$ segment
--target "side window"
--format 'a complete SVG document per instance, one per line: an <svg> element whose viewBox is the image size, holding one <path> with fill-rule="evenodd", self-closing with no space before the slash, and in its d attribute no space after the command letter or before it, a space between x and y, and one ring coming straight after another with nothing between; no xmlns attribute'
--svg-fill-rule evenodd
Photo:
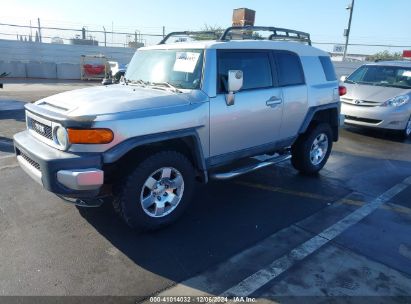
<svg viewBox="0 0 411 304"><path fill-rule="evenodd" d="M276 52L276 60L278 73L279 83L280 86L285 86L300 85L305 83L304 76L299 57L295 54L286 52Z"/></svg>
<svg viewBox="0 0 411 304"><path fill-rule="evenodd" d="M337 80L337 79L333 65L330 58L327 56L319 56L320 61L322 65L325 75L327 81L333 81Z"/></svg>
<svg viewBox="0 0 411 304"><path fill-rule="evenodd" d="M218 90L220 93L227 92L228 70L243 70L243 85L242 90L264 88L273 86L272 72L270 62L270 56L269 52L262 51L220 51L218 54Z"/></svg>
<svg viewBox="0 0 411 304"><path fill-rule="evenodd" d="M348 77L346 81L348 80L349 81L358 82L363 80L364 76L366 73L368 69L368 67L366 66L362 66L356 70Z"/></svg>

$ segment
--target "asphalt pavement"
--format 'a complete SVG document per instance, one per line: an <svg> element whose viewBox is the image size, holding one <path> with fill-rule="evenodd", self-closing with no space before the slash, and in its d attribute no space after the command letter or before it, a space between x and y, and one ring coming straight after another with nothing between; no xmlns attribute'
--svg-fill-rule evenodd
<svg viewBox="0 0 411 304"><path fill-rule="evenodd" d="M15 163L11 138L13 134L25 128L24 113L20 105L52 91L42 82L37 97L29 97L16 86L10 96L0 94L0 295L31 296L124 296L120 298L96 298L100 304L106 301L133 303L164 299L168 302L177 302L176 296L194 296L186 299L192 302L209 302L220 298L205 298L211 296L242 296L262 302L298 303L302 301L315 303L326 302L331 298L349 302L374 301L408 303L411 299L411 239L408 234L411 221L411 140L403 141L393 133L348 128L342 129L340 141L335 146L326 166L317 177L306 177L298 174L288 163L254 172L229 181L213 181L206 185L198 185L193 202L182 219L172 226L154 233L137 233L126 227L116 215L109 204L96 208L83 209L67 204L32 181ZM59 90L72 89L63 84Z"/></svg>

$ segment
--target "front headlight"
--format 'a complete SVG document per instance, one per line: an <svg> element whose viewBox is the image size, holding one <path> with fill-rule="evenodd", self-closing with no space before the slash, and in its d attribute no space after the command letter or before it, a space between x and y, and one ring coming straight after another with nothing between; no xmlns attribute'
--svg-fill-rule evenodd
<svg viewBox="0 0 411 304"><path fill-rule="evenodd" d="M397 107L405 104L408 103L409 99L410 99L409 95L399 95L384 102L381 106L390 106Z"/></svg>
<svg viewBox="0 0 411 304"><path fill-rule="evenodd" d="M67 148L68 144L68 135L66 129L63 127L60 126L55 129L55 137L56 143L64 148Z"/></svg>

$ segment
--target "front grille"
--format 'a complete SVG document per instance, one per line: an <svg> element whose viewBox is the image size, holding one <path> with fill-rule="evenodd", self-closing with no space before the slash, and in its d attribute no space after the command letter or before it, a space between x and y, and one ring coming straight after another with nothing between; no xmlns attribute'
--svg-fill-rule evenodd
<svg viewBox="0 0 411 304"><path fill-rule="evenodd" d="M51 140L53 139L52 134L52 128L30 117L27 118L28 122L28 127L35 132L40 135L47 138L47 139Z"/></svg>
<svg viewBox="0 0 411 304"><path fill-rule="evenodd" d="M31 165L35 168L40 171L40 166L37 162L33 160L28 156L22 152L20 150L19 152L19 156L20 154L23 158L24 159Z"/></svg>
<svg viewBox="0 0 411 304"><path fill-rule="evenodd" d="M379 102L372 101L366 100L362 100L346 98L341 98L341 102L352 105L366 107L373 107L381 105L381 103Z"/></svg>
<svg viewBox="0 0 411 304"><path fill-rule="evenodd" d="M349 120L355 121L368 123L373 124L377 124L383 121L381 120L377 120L373 119L365 118L350 116L346 115L345 118Z"/></svg>

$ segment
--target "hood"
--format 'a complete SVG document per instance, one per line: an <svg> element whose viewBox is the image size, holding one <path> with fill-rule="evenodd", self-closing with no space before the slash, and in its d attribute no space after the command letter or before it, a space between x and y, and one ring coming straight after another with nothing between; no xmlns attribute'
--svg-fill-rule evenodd
<svg viewBox="0 0 411 304"><path fill-rule="evenodd" d="M355 84L346 83L342 84L347 88L347 94L341 98L352 99L357 99L361 100L377 102L382 103L389 99L399 95L409 94L411 91L410 89L397 88L391 87L378 86L359 84Z"/></svg>
<svg viewBox="0 0 411 304"><path fill-rule="evenodd" d="M81 89L62 93L45 98L35 103L38 106L72 117L105 115L131 111L146 110L184 105L190 104L192 98L189 93L175 93L163 90L144 88L136 86L127 85L113 85L109 86L101 86Z"/></svg>

